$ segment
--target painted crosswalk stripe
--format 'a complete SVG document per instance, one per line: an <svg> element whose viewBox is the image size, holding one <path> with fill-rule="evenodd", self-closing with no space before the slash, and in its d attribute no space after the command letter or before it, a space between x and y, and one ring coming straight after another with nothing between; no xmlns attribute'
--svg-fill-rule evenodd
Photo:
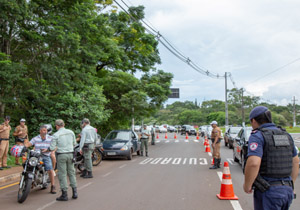
<svg viewBox="0 0 300 210"><path fill-rule="evenodd" d="M188 143L190 141L186 140L184 141Z"/></svg>
<svg viewBox="0 0 300 210"><path fill-rule="evenodd" d="M195 140L193 141L198 143L199 141L200 140Z"/></svg>
<svg viewBox="0 0 300 210"><path fill-rule="evenodd" d="M171 141L168 140L166 141L165 142L165 143L169 143Z"/></svg>
<svg viewBox="0 0 300 210"><path fill-rule="evenodd" d="M179 141L180 140L175 140L175 143L178 143Z"/></svg>

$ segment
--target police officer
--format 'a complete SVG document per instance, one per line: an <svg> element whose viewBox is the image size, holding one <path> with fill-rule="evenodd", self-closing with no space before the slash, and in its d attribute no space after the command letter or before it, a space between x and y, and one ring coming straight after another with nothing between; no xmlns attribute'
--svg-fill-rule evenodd
<svg viewBox="0 0 300 210"><path fill-rule="evenodd" d="M144 123L143 128L141 132L141 156L143 156L144 147L145 147L146 157L148 157L148 143L150 135L151 135L149 130L147 129L147 125L145 124Z"/></svg>
<svg viewBox="0 0 300 210"><path fill-rule="evenodd" d="M19 125L16 127L14 132L13 135L15 137L15 141L16 145L20 145L24 146L25 142L28 141L28 130L27 125L25 125L26 120L23 117L20 121L20 125ZM22 165L19 162L19 157L15 157L15 164L18 165Z"/></svg>
<svg viewBox="0 0 300 210"><path fill-rule="evenodd" d="M3 170L3 168L9 168L11 167L7 165L7 156L9 145L9 137L11 129L11 127L9 124L10 120L10 116L6 116L4 119L4 124L3 122L0 126L0 143L1 141L0 148L0 170Z"/></svg>
<svg viewBox="0 0 300 210"><path fill-rule="evenodd" d="M50 150L53 151L57 148L57 159L58 177L62 194L60 197L56 198L57 201L67 201L68 199L67 192L68 188L67 181L67 174L70 181L70 185L72 188L73 193L72 198L76 200L78 196L77 191L77 187L75 171L73 160L74 147L76 143L75 136L74 132L64 127L65 125L63 120L59 119L55 121L55 125L57 130L57 132L53 134L53 139L50 146Z"/></svg>
<svg viewBox="0 0 300 210"><path fill-rule="evenodd" d="M299 161L292 137L283 129L275 126L272 122L271 112L264 106L256 106L250 113L250 120L253 130L249 139L248 145L248 157L245 168L245 179L243 188L246 193L252 193L252 186L254 186L254 210L271 209L288 209L292 202L293 196L293 183L295 183L299 169Z"/></svg>
<svg viewBox="0 0 300 210"><path fill-rule="evenodd" d="M220 156L220 152L221 138L221 130L217 125L217 121L213 121L212 120L211 125L213 129L211 135L212 146L214 162L214 165L208 169L215 169L220 168L221 159Z"/></svg>
<svg viewBox="0 0 300 210"><path fill-rule="evenodd" d="M81 176L81 177L86 178L93 178L92 171L92 153L95 147L95 145L97 138L97 133L95 128L90 125L90 123L89 119L85 118L84 118L81 123L82 133L81 131L80 146L80 154L83 154L84 158L84 166L85 168Z"/></svg>

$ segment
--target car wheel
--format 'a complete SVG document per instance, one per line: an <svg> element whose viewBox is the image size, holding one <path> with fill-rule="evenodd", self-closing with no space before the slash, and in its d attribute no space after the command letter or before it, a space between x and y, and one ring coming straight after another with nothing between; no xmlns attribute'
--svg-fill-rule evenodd
<svg viewBox="0 0 300 210"><path fill-rule="evenodd" d="M131 148L130 153L127 157L128 160L132 160L132 154L133 152Z"/></svg>
<svg viewBox="0 0 300 210"><path fill-rule="evenodd" d="M239 162L239 161L236 157L233 149L233 158L235 162Z"/></svg>

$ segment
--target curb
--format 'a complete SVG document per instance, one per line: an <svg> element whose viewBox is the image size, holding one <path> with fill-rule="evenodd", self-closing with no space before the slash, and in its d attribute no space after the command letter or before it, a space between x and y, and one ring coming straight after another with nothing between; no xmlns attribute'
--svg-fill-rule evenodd
<svg viewBox="0 0 300 210"><path fill-rule="evenodd" d="M14 174L13 174L3 177L0 178L0 185L6 184L6 182L16 181L20 179L20 174L22 173L16 173Z"/></svg>

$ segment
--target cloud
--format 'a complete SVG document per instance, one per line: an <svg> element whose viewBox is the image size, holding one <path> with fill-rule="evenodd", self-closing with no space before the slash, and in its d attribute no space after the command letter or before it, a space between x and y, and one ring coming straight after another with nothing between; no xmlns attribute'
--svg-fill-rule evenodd
<svg viewBox="0 0 300 210"><path fill-rule="evenodd" d="M244 87L251 93L268 98L274 102L282 104L289 102L296 93L300 80L300 61L294 63L261 79L260 78L282 66L300 57L300 26L299 22L300 16L299 10L300 6L300 1L294 0L279 1L269 0L263 1L259 0L245 1L230 0L222 1L188 0L184 1L180 0L129 0L134 5L142 4L146 7L145 11L146 17L155 27L162 34L181 51L195 63L217 74L224 75L225 72L231 72L238 88ZM197 97L199 102L201 98L224 100L224 79L213 79L200 74L184 63L176 58L161 45L159 45L162 64L159 68L174 74L173 87L180 87L183 98L179 100L189 99L193 101ZM230 90L233 86L229 80L228 87ZM191 79L195 81L188 84Z"/></svg>

